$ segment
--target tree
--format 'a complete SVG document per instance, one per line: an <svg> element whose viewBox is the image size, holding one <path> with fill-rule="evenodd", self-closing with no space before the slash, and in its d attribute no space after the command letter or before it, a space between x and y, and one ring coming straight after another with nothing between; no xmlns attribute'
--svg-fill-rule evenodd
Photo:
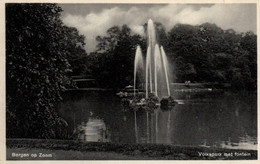
<svg viewBox="0 0 260 164"><path fill-rule="evenodd" d="M206 23L194 26L185 24L176 24L167 34L164 27L161 23L155 22L156 37L159 44L163 46L171 65L175 67L170 71L174 73L177 82L183 82L187 81L198 82L229 83L235 89L256 89L257 79L257 68L256 57L257 51L256 46L257 41L256 36L252 32L242 33L238 33L232 29L224 30L214 24ZM138 35L133 35L130 28L126 26L114 26L107 30L107 35L97 37L98 44L97 51L87 58L96 62L88 64L88 70L97 77L97 81L100 81L100 86L112 88L121 88L132 83L133 77L133 63L136 45L140 44L144 57L146 52L146 40ZM145 32L148 24L144 25Z"/></svg>
<svg viewBox="0 0 260 164"><path fill-rule="evenodd" d="M144 39L140 36L132 33L130 28L126 25L121 26L123 27L114 26L108 29L106 36L98 36L97 39L98 43L96 52L91 55L96 57L96 64L92 65L92 72L95 76L100 86L105 87L116 89L124 87L129 84L133 84L134 60L136 46L139 45L143 48L145 44Z"/></svg>
<svg viewBox="0 0 260 164"><path fill-rule="evenodd" d="M80 35L78 30L76 28L72 27L68 27L63 25L61 35L63 36L64 44L65 42L64 49L68 52L66 57L68 61L71 66L72 72L71 71L70 75L82 75L86 70L87 54L84 48L85 44L85 37L84 35Z"/></svg>
<svg viewBox="0 0 260 164"><path fill-rule="evenodd" d="M214 24L205 23L197 26L178 24L171 29L168 34L168 53L170 56L171 61L175 63L175 72L177 76L177 81L182 82L189 80L200 82L211 82L230 83L234 89L256 89L256 67L256 35L250 32L244 34L240 34L231 29L223 30Z"/></svg>
<svg viewBox="0 0 260 164"><path fill-rule="evenodd" d="M168 51L170 58L175 61L176 66L175 70L177 77L177 81L182 82L188 80L193 81L197 80L197 76L198 71L195 66L201 65L201 59L205 58L203 42L200 41L198 36L198 32L196 27L189 25L183 25L179 24L172 28L168 34L169 43L168 45L168 49L172 51Z"/></svg>
<svg viewBox="0 0 260 164"><path fill-rule="evenodd" d="M80 51L77 47L78 43L82 45L82 37L71 40L72 36L77 36L77 31L72 28L65 27L61 21L60 16L62 9L55 4L6 4L6 82L7 112L6 116L7 124L7 137L36 138L64 138L67 125L66 121L60 118L56 110L57 103L62 100L61 93L72 85L70 78L66 75L71 71L71 67L67 59L75 49Z"/></svg>
<svg viewBox="0 0 260 164"><path fill-rule="evenodd" d="M252 89L256 89L257 87L257 36L251 32L247 32L242 38L241 43L241 47L248 52L248 57L247 55L248 63L248 68L250 72L251 76L248 80L247 86L248 86Z"/></svg>
<svg viewBox="0 0 260 164"><path fill-rule="evenodd" d="M98 43L97 47L97 51L95 52L100 53L109 53L113 52L119 40L119 37L121 32L119 27L118 26L114 26L110 28L107 31L107 36L97 36L96 39Z"/></svg>

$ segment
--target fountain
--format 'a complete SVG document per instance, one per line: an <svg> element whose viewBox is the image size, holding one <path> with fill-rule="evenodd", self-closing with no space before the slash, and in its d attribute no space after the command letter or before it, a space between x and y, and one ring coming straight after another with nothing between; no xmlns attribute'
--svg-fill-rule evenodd
<svg viewBox="0 0 260 164"><path fill-rule="evenodd" d="M160 108L165 111L166 110L170 111L175 104L175 102L171 96L170 91L168 74L169 70L168 65L166 54L162 46L159 45L156 40L156 34L153 21L149 18L147 29L147 47L145 63L143 59L141 47L137 46L135 55L134 66L134 92L133 97L128 93L120 93L117 95L126 96L121 101L122 107L125 112L129 110L134 111L135 125L135 134L136 142L139 142L137 122L136 114L138 110L145 110L147 117L147 142L150 142L150 127L153 133L153 114L155 111L155 142L159 141L157 137L158 129L158 109ZM140 92L136 93L137 89L137 80L138 74L143 73L145 76L145 81L142 82L145 83L145 94L141 93ZM151 114L151 127L149 124L149 114ZM170 113L168 119L168 124L170 123ZM153 143L153 135L151 135L151 140ZM170 125L167 126L169 130ZM145 64L145 70L143 69Z"/></svg>
<svg viewBox="0 0 260 164"><path fill-rule="evenodd" d="M146 94L145 98L147 99L149 94L147 93L154 93L155 96L159 97L166 96L170 96L170 92L168 74L168 64L166 55L162 46L159 47L159 45L156 41L156 35L153 21L149 18L147 29L147 41L148 45L147 46L146 59L145 68L146 66L145 73L145 96ZM136 88L136 72L139 67L140 69L140 63L143 63L143 58L139 56L141 56L141 50L140 46L137 46L135 58L134 73L134 91ZM164 92L162 86L165 86L166 84L167 89L167 93Z"/></svg>
<svg viewBox="0 0 260 164"><path fill-rule="evenodd" d="M135 64L134 69L134 95L135 97L136 87L136 80L137 74L136 76L137 72L137 69L139 69L143 70L143 59L141 50L140 46L137 46L135 57L134 66Z"/></svg>

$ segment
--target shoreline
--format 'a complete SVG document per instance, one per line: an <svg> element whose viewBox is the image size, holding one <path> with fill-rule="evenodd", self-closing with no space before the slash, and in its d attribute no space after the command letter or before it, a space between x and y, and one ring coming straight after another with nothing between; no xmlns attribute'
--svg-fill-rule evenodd
<svg viewBox="0 0 260 164"><path fill-rule="evenodd" d="M217 148L215 147L209 148L205 147L183 146L178 146L155 144L139 144L117 143L95 142L83 142L71 140L26 139L7 139L6 142L7 151L6 156L7 160L100 160L104 159L109 160L116 160L120 159L127 160L153 160L157 159L158 160L257 160L257 150L245 150ZM46 156L45 158L40 158L40 152ZM74 156L70 158L66 155L69 151L72 156ZM37 154L37 157L32 157L32 154ZM23 154L26 156L20 157L22 156L18 154ZM101 157L100 154L104 154ZM14 153L18 155L12 154Z"/></svg>

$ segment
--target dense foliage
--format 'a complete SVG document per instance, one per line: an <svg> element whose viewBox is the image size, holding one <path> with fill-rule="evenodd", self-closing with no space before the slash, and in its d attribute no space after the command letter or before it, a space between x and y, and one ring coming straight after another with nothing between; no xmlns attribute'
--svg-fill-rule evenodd
<svg viewBox="0 0 260 164"><path fill-rule="evenodd" d="M97 80L99 82L99 86L103 87L114 88L114 89L121 88L133 83L134 58L135 54L136 46L139 45L144 49L146 42L141 36L133 34L128 26L124 25L121 28L117 26L112 27L107 30L107 36L98 36L97 39L98 43L96 52L92 53L88 56L88 69L90 70L88 73L92 74Z"/></svg>
<svg viewBox="0 0 260 164"><path fill-rule="evenodd" d="M54 4L6 4L6 88L7 106L6 121L7 137L38 138L62 138L67 134L65 132L67 125L66 121L59 117L56 110L56 104L62 99L61 92L65 91L69 87L74 87L71 79L67 76L71 71L71 64L76 65L76 56L84 54L84 37L79 35L77 29L64 26L60 18L61 8Z"/></svg>
<svg viewBox="0 0 260 164"><path fill-rule="evenodd" d="M237 90L246 89L255 90L257 82L257 38L255 34L251 32L243 33L238 33L231 29L224 30L214 24L207 23L195 26L182 24L177 24L167 33L162 23L155 23L158 44L163 45L171 65L171 81L179 82L183 82L187 81L196 82L226 83L231 84L232 88ZM121 27L115 26L108 29L106 36L97 36L98 43L96 52L92 53L87 57L95 61L88 65L89 72L96 76L101 86L106 87L120 88L133 83L133 71L135 50L137 44L141 45L144 55L146 52L146 36L132 35L130 28L125 25ZM143 29L147 29L147 24L145 24Z"/></svg>
<svg viewBox="0 0 260 164"><path fill-rule="evenodd" d="M176 74L177 78L176 80L180 82L188 81L195 82L209 82L230 83L234 89L256 89L256 67L257 69L256 59L257 55L256 50L256 35L250 32L244 34L235 32L234 30L223 30L214 24L205 23L199 26L183 25L177 25L173 28L172 28L168 34L168 44L167 49L168 54L172 59L175 64Z"/></svg>

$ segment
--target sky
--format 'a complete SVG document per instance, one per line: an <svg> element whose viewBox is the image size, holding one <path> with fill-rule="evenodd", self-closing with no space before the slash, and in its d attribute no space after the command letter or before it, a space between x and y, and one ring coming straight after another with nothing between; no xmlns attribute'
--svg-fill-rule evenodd
<svg viewBox="0 0 260 164"><path fill-rule="evenodd" d="M75 27L79 30L79 33L85 35L86 49L87 52L91 52L95 50L97 42L95 38L99 35L104 36L109 28L115 25L121 26L124 24L128 25L134 33L144 35L143 25L151 18L154 22L161 22L165 27L167 32L169 30L179 23L183 24L198 25L208 22L209 23L213 23L225 30L229 29L233 29L238 32L244 32L251 31L256 34L256 4L58 4L63 8L62 19L65 25Z"/></svg>

